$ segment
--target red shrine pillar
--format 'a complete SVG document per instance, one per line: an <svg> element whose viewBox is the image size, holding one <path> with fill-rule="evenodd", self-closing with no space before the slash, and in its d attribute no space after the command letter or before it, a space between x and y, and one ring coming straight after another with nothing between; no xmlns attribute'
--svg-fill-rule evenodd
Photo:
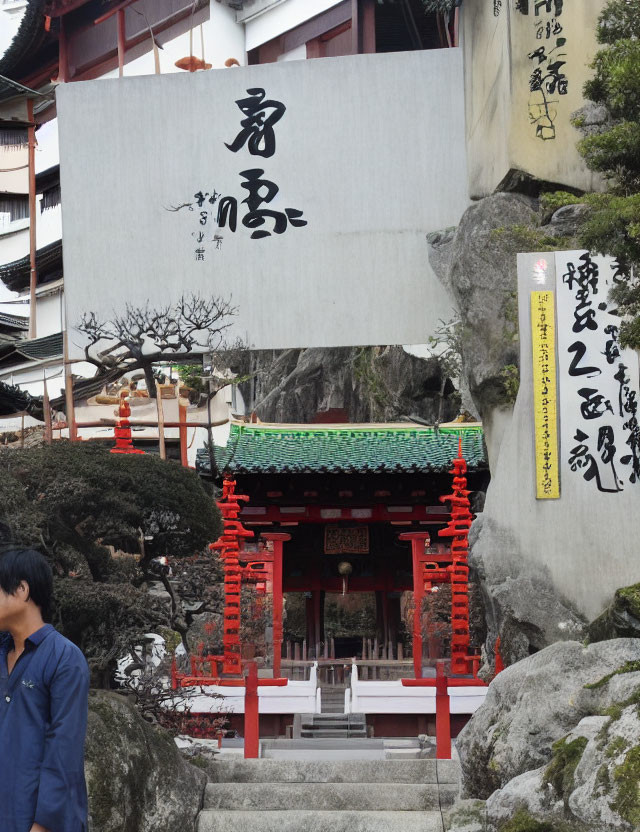
<svg viewBox="0 0 640 832"><path fill-rule="evenodd" d="M281 678L281 662L283 635L283 544L291 539L291 535L286 533L268 532L263 532L260 537L264 540L273 542L273 588L272 592L273 602L272 616L273 632L273 678Z"/></svg>
<svg viewBox="0 0 640 832"><path fill-rule="evenodd" d="M450 502L451 506L451 519L446 528L438 533L440 538L451 538L451 573L452 606L451 611L451 674L465 674L469 672L469 651L470 639L468 583L469 570L468 565L468 537L473 518L470 509L469 496L471 492L467 488L467 467L462 450L462 437L459 437L458 458L453 460L453 486L452 493L439 498L442 503Z"/></svg>
<svg viewBox="0 0 640 832"><path fill-rule="evenodd" d="M424 583L422 558L424 558L425 548L431 540L428 532L406 532L399 535L400 541L410 541L412 550L414 607L413 624L413 650L414 672L416 680L422 678L423 645L422 632L422 604L424 596Z"/></svg>

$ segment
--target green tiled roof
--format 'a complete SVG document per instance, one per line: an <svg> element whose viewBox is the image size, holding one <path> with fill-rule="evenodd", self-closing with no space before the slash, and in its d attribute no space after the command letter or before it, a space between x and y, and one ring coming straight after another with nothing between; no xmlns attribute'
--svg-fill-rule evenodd
<svg viewBox="0 0 640 832"><path fill-rule="evenodd" d="M378 425L347 425L324 427L320 425L267 427L259 425L232 424L229 440L225 448L216 447L216 459L219 467L237 473L364 473L441 472L448 471L458 451L458 439L462 436L463 454L470 469L487 468L487 461L482 428L477 426L448 427L439 429ZM203 474L209 471L208 451L198 451L197 467Z"/></svg>

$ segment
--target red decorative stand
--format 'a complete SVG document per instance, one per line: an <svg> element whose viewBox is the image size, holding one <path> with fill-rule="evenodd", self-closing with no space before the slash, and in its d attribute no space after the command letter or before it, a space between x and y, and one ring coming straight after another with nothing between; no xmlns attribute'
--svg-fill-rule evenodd
<svg viewBox="0 0 640 832"><path fill-rule="evenodd" d="M452 608L451 615L451 674L466 674L469 670L469 660L468 656L470 641L469 627L468 566L468 534L473 518L470 510L469 493L466 476L467 466L462 454L462 437L459 441L458 457L453 461L453 492L440 498L440 502L449 502L451 506L451 519L447 527L439 532L439 537L451 537L451 554L452 558L451 573Z"/></svg>
<svg viewBox="0 0 640 832"><path fill-rule="evenodd" d="M109 453L118 454L144 454L143 450L134 448L132 441L129 418L131 414L130 406L126 394L121 394L120 398L119 413L119 420L114 429L116 443Z"/></svg>
<svg viewBox="0 0 640 832"><path fill-rule="evenodd" d="M250 498L235 493L236 481L225 477L223 484L223 495L218 503L223 519L223 533L217 542L209 545L210 550L219 550L224 566L225 597L223 635L223 674L241 676L242 668L240 646L241 588L242 570L239 561L240 539L253 537L254 533L244 528L239 520L240 502L246 502Z"/></svg>

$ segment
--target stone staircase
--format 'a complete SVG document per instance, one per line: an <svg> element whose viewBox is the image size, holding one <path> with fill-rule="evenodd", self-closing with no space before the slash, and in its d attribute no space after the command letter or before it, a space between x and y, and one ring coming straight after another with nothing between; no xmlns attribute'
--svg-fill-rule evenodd
<svg viewBox="0 0 640 832"><path fill-rule="evenodd" d="M321 686L321 712L329 714L344 714L345 686Z"/></svg>
<svg viewBox="0 0 640 832"><path fill-rule="evenodd" d="M215 763L216 781L207 784L203 808L198 819L198 832L342 832L443 832L442 811L452 805L458 792L458 764L454 761L417 760L405 761L352 761L330 762L261 759L254 760L222 761Z"/></svg>
<svg viewBox="0 0 640 832"><path fill-rule="evenodd" d="M338 739L367 738L366 717L362 714L322 713L320 714L302 714L298 720L294 717L293 738L312 739Z"/></svg>

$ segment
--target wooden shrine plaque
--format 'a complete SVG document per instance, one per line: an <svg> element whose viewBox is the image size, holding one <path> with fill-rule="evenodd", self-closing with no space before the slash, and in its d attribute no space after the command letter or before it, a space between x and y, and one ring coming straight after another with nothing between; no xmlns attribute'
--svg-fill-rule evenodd
<svg viewBox="0 0 640 832"><path fill-rule="evenodd" d="M369 530L367 526L349 527L325 527L324 553L329 555L342 554L369 554Z"/></svg>

